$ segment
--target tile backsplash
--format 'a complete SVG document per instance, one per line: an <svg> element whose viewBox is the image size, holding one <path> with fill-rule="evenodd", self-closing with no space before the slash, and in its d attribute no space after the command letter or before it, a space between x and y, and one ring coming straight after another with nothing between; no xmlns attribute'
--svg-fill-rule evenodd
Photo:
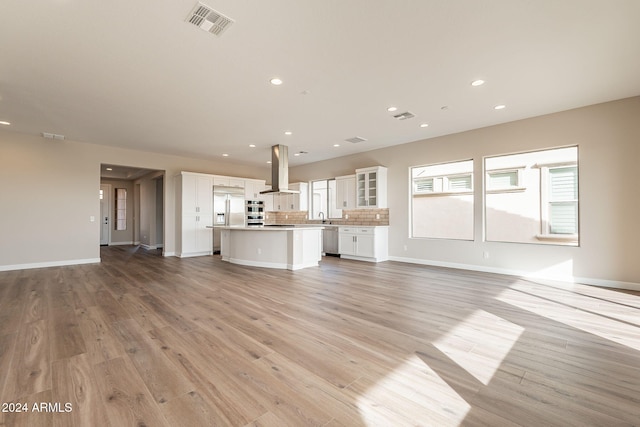
<svg viewBox="0 0 640 427"><path fill-rule="evenodd" d="M342 218L338 219L334 218L328 218L326 222L331 222L331 224L344 225L369 225L373 226L380 225L389 225L389 208L382 209L364 209L342 210ZM286 211L282 212L267 212L265 216L265 224L293 224L316 223L321 223L321 220L308 220L308 211Z"/></svg>

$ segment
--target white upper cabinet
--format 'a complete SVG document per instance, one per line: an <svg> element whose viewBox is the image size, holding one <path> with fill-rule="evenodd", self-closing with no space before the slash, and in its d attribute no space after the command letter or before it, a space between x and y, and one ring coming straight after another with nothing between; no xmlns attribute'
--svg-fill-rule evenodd
<svg viewBox="0 0 640 427"><path fill-rule="evenodd" d="M271 196L273 200L272 211L308 211L308 183L304 182L296 183L289 184L289 189L300 192L295 194L287 193L275 193ZM266 202L266 207L270 207L270 203Z"/></svg>
<svg viewBox="0 0 640 427"><path fill-rule="evenodd" d="M356 205L356 179L355 175L336 177L336 209L342 210L343 209L355 209Z"/></svg>
<svg viewBox="0 0 640 427"><path fill-rule="evenodd" d="M213 185L220 186L227 186L243 188L245 187L245 179L241 178L230 177L222 176L213 176Z"/></svg>
<svg viewBox="0 0 640 427"><path fill-rule="evenodd" d="M184 171L181 176L182 178L182 209L184 213L212 213L213 207L212 193L213 181L210 175L186 173Z"/></svg>
<svg viewBox="0 0 640 427"><path fill-rule="evenodd" d="M375 167L365 168L356 170L356 208L387 208L387 167L377 166Z"/></svg>
<svg viewBox="0 0 640 427"><path fill-rule="evenodd" d="M245 194L245 200L264 200L264 195L259 193L265 189L265 180L245 180L244 184Z"/></svg>

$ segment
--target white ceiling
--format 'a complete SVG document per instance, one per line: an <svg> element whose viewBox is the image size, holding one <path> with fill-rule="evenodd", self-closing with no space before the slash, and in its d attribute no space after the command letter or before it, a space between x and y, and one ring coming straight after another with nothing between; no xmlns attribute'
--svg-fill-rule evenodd
<svg viewBox="0 0 640 427"><path fill-rule="evenodd" d="M184 21L196 0L71 0L3 1L0 16L0 119L11 122L10 131L37 134L45 132L65 135L67 139L181 155L223 159L265 166L271 144L288 144L291 166L496 124L640 94L640 0L269 0L203 0L206 4L236 21L219 38ZM394 120L386 108L393 105L401 112L410 111L417 117L403 121ZM369 139L354 145L343 140L357 135ZM285 82L277 88L268 82L276 75ZM487 81L482 87L471 87L470 82L479 78ZM505 110L495 111L493 106L505 103ZM298 157L292 155L301 150L309 153Z"/></svg>

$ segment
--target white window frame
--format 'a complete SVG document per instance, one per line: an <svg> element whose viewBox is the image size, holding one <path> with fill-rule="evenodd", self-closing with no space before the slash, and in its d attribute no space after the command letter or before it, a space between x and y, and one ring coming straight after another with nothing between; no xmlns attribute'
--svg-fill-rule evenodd
<svg viewBox="0 0 640 427"><path fill-rule="evenodd" d="M536 165L540 168L541 190L541 234L535 237L541 240L569 242L578 242L579 230L579 173L578 164L573 162L568 162L564 163L557 163L545 165ZM562 203L570 202L575 204L577 214L576 225L578 232L573 234L557 233L553 233L551 230L552 225L550 216L551 204L561 202L552 201L550 195L550 170L557 169L566 168L569 167L576 167L576 192L578 195L576 199L566 201L562 201Z"/></svg>
<svg viewBox="0 0 640 427"><path fill-rule="evenodd" d="M470 173L465 173L446 175L441 175L418 177L412 179L412 195L417 196L423 195L430 196L445 196L459 194L473 194L473 173L469 172ZM469 177L469 182L470 188L458 189L451 188L451 180L459 177ZM416 181L420 181L421 180L432 180L432 191L417 191Z"/></svg>
<svg viewBox="0 0 640 427"><path fill-rule="evenodd" d="M431 164L411 166L408 169L409 216L409 226L408 235L409 239L425 239L446 240L473 241L475 238L475 224L472 224L471 237L467 238L451 237L416 236L413 234L415 218L414 217L414 200L422 198L435 197L467 196L474 194L474 159L455 160L446 162ZM468 168L461 168L457 170L466 170L463 172L457 172L449 173L437 171L430 171L434 175L428 175L422 176L419 174L427 172L424 170L419 172L418 176L414 176L414 171L417 169L449 165L469 162L472 170L467 172ZM459 190L450 188L450 180L453 178L468 176L470 188ZM432 180L432 191L418 191L416 182L422 180ZM472 200L472 204L475 204L475 200Z"/></svg>
<svg viewBox="0 0 640 427"><path fill-rule="evenodd" d="M115 220L114 222L116 231L123 231L127 229L127 188L115 188Z"/></svg>
<svg viewBox="0 0 640 427"><path fill-rule="evenodd" d="M501 169L485 170L485 178L486 182L485 187L485 192L490 194L493 193L516 192L525 191L526 188L523 184L523 173L525 166L513 168ZM515 185L507 187L499 188L490 188L489 185L492 175L501 174L505 173L516 173L516 181Z"/></svg>

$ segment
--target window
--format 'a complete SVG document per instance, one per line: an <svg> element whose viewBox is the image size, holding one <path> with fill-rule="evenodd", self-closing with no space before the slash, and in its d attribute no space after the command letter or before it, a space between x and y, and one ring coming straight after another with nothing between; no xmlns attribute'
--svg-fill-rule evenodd
<svg viewBox="0 0 640 427"><path fill-rule="evenodd" d="M115 230L126 230L127 221L126 220L126 214L127 190L124 188L115 188L115 213L116 217L115 226Z"/></svg>
<svg viewBox="0 0 640 427"><path fill-rule="evenodd" d="M549 235L562 234L577 234L578 230L578 207L577 166L571 166L569 167L562 167L550 168L545 171L548 175L548 183L547 188L548 192L547 211L545 230Z"/></svg>
<svg viewBox="0 0 640 427"><path fill-rule="evenodd" d="M491 157L485 158L485 236L487 241L578 245L578 147L569 147Z"/></svg>
<svg viewBox="0 0 640 427"><path fill-rule="evenodd" d="M498 191L524 189L521 186L521 181L522 169L492 171L488 171L486 175L487 183L487 191Z"/></svg>
<svg viewBox="0 0 640 427"><path fill-rule="evenodd" d="M411 172L412 187L411 208L411 237L418 238L436 238L473 240L473 160L467 160L458 162L412 167Z"/></svg>
<svg viewBox="0 0 640 427"><path fill-rule="evenodd" d="M342 211L336 208L336 179L311 181L311 202L310 219L315 219L342 218Z"/></svg>

